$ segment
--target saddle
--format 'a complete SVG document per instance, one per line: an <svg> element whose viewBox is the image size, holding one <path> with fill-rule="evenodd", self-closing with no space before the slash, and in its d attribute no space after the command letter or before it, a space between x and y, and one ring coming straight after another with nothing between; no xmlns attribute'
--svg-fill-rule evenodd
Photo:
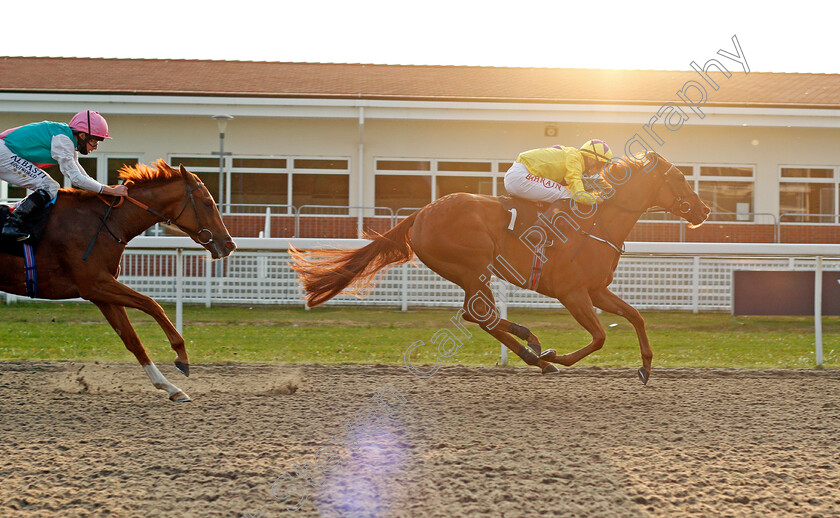
<svg viewBox="0 0 840 518"><path fill-rule="evenodd" d="M507 229L518 237L526 236L532 227L538 226L547 231L549 241L556 240L558 236L569 237L580 228L569 224L572 220L571 199L561 199L552 203L530 200L510 195L505 195L498 198L509 217ZM547 227L553 224L553 230Z"/></svg>
<svg viewBox="0 0 840 518"><path fill-rule="evenodd" d="M28 244L35 250L46 227L52 208L54 204L50 203L34 217L24 228L31 235L28 239L20 242L9 238L5 238L0 235L0 253L10 254L20 257L24 257L24 244ZM0 229L4 225L11 212L11 207L4 205L0 205Z"/></svg>

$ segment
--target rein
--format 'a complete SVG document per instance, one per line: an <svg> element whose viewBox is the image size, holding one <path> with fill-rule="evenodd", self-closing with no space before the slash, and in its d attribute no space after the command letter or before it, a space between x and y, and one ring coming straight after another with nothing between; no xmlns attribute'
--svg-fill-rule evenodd
<svg viewBox="0 0 840 518"><path fill-rule="evenodd" d="M678 194L669 180L669 174L677 167L672 164L670 168L664 173L664 184L668 186L675 198L674 202L670 208L660 207L653 209L646 208L642 209L629 209L614 202L611 204L622 211L641 214L648 212L666 212L678 216L675 212L678 207L681 214L686 214L691 211L691 205ZM593 224L589 232L581 230L580 232L586 236L608 245L620 255L625 254L625 244L622 242L620 247L614 244L607 232L605 227L602 226L606 235L606 239L597 236L591 233L594 228L600 220L600 215L596 215L596 219ZM662 186L653 192L644 206L651 207L650 202L655 198Z"/></svg>
<svg viewBox="0 0 840 518"><path fill-rule="evenodd" d="M102 195L97 195L103 203L107 203L109 207L101 221L100 227L90 244L87 252L85 256L85 260L90 252L103 225L110 235L119 243L124 245L128 243L120 238L111 230L106 221L110 213L112 208L119 207L125 199L143 210L152 214L158 218L165 224L173 224L178 228L192 237L201 245L206 245L214 241L214 237L212 231L203 225L201 215L198 211L194 197L193 192L205 185L201 181L194 186L190 186L187 182L186 187L187 198L178 214L173 218L168 217L153 208L130 196L120 197L118 203L116 198L109 203L105 199ZM196 230L178 224L178 220L183 214L189 203L192 207L200 229ZM205 233L209 236L206 240L202 240L201 236Z"/></svg>
<svg viewBox="0 0 840 518"><path fill-rule="evenodd" d="M129 201L140 208L152 214L161 219L164 224L174 224L181 230L194 237L199 244L205 245L213 242L213 235L212 231L204 226L199 212L194 199L193 192L203 186L204 184L200 182L193 186L187 185L187 199L179 212L174 218L170 218L145 204L129 196L124 197ZM200 228L196 230L182 226L177 221L183 214L189 203L192 207ZM206 240L201 240L201 235L206 232L210 237Z"/></svg>

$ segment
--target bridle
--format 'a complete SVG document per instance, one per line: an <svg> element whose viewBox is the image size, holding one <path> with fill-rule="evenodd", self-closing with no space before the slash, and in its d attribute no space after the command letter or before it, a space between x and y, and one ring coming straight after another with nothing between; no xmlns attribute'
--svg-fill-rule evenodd
<svg viewBox="0 0 840 518"><path fill-rule="evenodd" d="M690 213L692 209L691 204L682 197L674 186L671 180L675 178L674 174L669 176L672 170L677 169L675 165L672 164L665 174L665 183L670 189L674 197L674 201L670 207L663 207L661 210L672 214L678 216ZM676 214L678 210L680 214Z"/></svg>
<svg viewBox="0 0 840 518"><path fill-rule="evenodd" d="M692 209L691 205L684 197L679 194L677 189L672 182L676 180L676 176L670 173L674 170L680 171L675 165L671 164L670 168L664 173L664 185L667 185L674 197L674 201L670 207L662 207L652 206L652 202L659 193L662 187L662 185L652 193L649 198L645 203L644 208L636 209L623 207L619 204L611 201L611 205L625 212L637 213L640 215L646 212L667 212L679 217L680 215L689 213ZM600 216L600 211L593 220L593 222L588 232L581 230L584 235L606 244L621 255L624 253L624 242L620 247L614 244L612 239L609 235L605 226L599 226ZM591 233L597 225L604 230L606 238L597 237Z"/></svg>
<svg viewBox="0 0 840 518"><path fill-rule="evenodd" d="M181 230L194 238L196 242L202 245L208 245L214 241L214 234L210 229L204 226L200 213L197 208L196 202L193 193L200 188L204 186L203 182L197 182L193 187L185 178L186 192L187 196L183 206L174 218L165 216L162 213L132 197L127 195L124 198L138 207L156 216L165 224L174 225ZM197 221L199 229L197 230L184 226L178 222L189 204L191 205ZM127 243L115 235L105 223L105 227L115 240L122 244ZM123 203L123 197L117 203L111 202L109 205L109 213L111 207L117 207ZM202 240L202 236L206 233L207 240ZM107 212L103 220L103 224L107 218L108 214Z"/></svg>
<svg viewBox="0 0 840 518"><path fill-rule="evenodd" d="M653 199L660 193L662 186L655 190L646 201L643 208L635 209L624 207L614 201L610 201L611 205L623 211L643 214L647 212L666 212L678 217L682 215L687 214L692 210L691 203L687 201L684 197L680 195L673 182L678 181L676 176L670 173L675 170L680 171L675 165L671 164L669 168L664 174L664 185L668 186L674 198L674 202L668 207L652 206Z"/></svg>
<svg viewBox="0 0 840 518"><path fill-rule="evenodd" d="M173 224L186 233L194 238L196 242L202 245L206 245L214 241L214 237L212 231L203 225L201 216L197 208L193 192L205 185L200 181L196 185L192 186L185 179L187 198L178 214L174 218L170 218L150 207L129 196L125 196L127 200L149 212L161 219L164 224ZM192 206L199 228L198 230L188 228L178 223L178 219L182 216L188 205ZM206 232L209 236L207 240L202 240L200 236Z"/></svg>

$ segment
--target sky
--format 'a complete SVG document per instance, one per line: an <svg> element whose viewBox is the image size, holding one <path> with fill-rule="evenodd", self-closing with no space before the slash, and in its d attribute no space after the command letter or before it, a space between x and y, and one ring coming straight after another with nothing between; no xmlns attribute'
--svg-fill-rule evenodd
<svg viewBox="0 0 840 518"><path fill-rule="evenodd" d="M607 0L584 2L529 0L488 1L430 0L410 2L370 0L275 0L181 1L177 0L105 1L30 0L5 3L0 10L3 19L1 56L35 56L221 60L521 67L689 70L692 60L702 65L722 51L736 52L732 37L736 36L751 72L840 73L839 3L833 0L792 2L693 0L676 2Z"/></svg>

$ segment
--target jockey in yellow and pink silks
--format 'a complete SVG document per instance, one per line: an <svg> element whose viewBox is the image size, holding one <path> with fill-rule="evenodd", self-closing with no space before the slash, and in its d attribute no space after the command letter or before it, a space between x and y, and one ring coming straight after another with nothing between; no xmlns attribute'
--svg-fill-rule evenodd
<svg viewBox="0 0 840 518"><path fill-rule="evenodd" d="M582 179L583 174L597 174L606 162L613 158L609 147L603 140L588 140L579 150L573 147L559 146L532 150L521 153L505 175L504 182L506 190L512 195L531 200L553 202L559 199L572 198L578 203L590 205L594 202L594 196L585 190Z"/></svg>

